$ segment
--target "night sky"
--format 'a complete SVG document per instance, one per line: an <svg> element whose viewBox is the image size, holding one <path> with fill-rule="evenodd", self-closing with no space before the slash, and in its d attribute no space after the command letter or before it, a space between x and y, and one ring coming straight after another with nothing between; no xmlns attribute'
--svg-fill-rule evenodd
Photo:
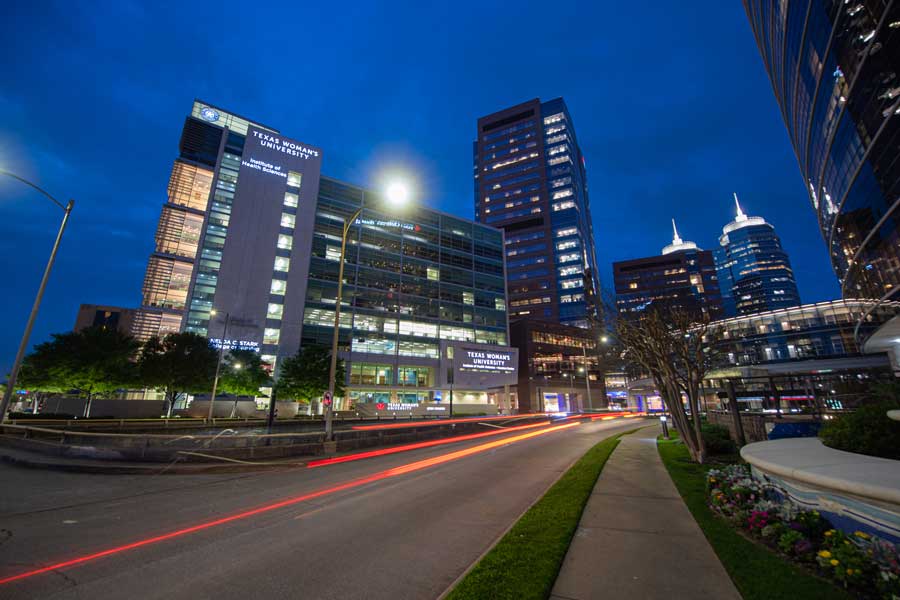
<svg viewBox="0 0 900 600"><path fill-rule="evenodd" d="M256 3L8 2L0 14L0 165L35 181L61 199L74 198L77 204L31 340L35 344L72 327L80 302L139 306L141 285L182 124L195 97L281 130L287 136L324 148L323 173L362 185L374 185L386 169L402 169L417 176L419 202L462 216L473 217L472 147L476 118L530 98L566 98L586 160L598 255L604 287L611 287L611 261L657 254L671 239L670 218L676 217L682 237L710 250L733 213L732 192L739 192L746 213L762 216L775 225L792 260L803 302L829 300L840 296L777 105L740 1L661 2L374 3L312 2ZM11 363L62 212L17 182L0 179L0 239L2 290L0 365L5 371Z"/></svg>

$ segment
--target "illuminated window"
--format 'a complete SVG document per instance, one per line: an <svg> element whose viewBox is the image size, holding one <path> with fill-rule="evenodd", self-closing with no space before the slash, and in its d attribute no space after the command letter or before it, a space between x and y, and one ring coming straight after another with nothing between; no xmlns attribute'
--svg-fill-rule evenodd
<svg viewBox="0 0 900 600"><path fill-rule="evenodd" d="M572 265L574 266L569 266L558 269L559 275L562 277L582 273L582 269L580 265Z"/></svg>
<svg viewBox="0 0 900 600"><path fill-rule="evenodd" d="M495 310L501 311L505 311L506 309L506 304L505 299L501 298L495 298Z"/></svg>
<svg viewBox="0 0 900 600"><path fill-rule="evenodd" d="M557 243L555 248L560 251L575 248L579 246L579 242L576 238L572 240L569 240Z"/></svg>
<svg viewBox="0 0 900 600"><path fill-rule="evenodd" d="M427 279L433 281L439 281L440 277L440 270L435 267L427 267Z"/></svg>
<svg viewBox="0 0 900 600"><path fill-rule="evenodd" d="M399 323L399 334L404 336L419 337L437 338L438 334L438 328L437 324L401 320Z"/></svg>
<svg viewBox="0 0 900 600"><path fill-rule="evenodd" d="M283 311L283 304L269 303L267 310L267 318L274 319L282 319Z"/></svg>
<svg viewBox="0 0 900 600"><path fill-rule="evenodd" d="M557 262L560 263L570 262L580 260L582 257L580 253L576 252L572 253L562 254L558 256Z"/></svg>
<svg viewBox="0 0 900 600"><path fill-rule="evenodd" d="M289 271L290 263L290 259L283 257L275 257L274 268L277 271L285 272Z"/></svg>
<svg viewBox="0 0 900 600"><path fill-rule="evenodd" d="M289 192L284 195L284 205L291 207L297 207L299 200L299 195Z"/></svg>
<svg viewBox="0 0 900 600"><path fill-rule="evenodd" d="M570 187L566 189L562 190L552 193L552 200L557 200L572 196L574 193Z"/></svg>
<svg viewBox="0 0 900 600"><path fill-rule="evenodd" d="M578 231L576 227L568 227L570 228L560 229L555 232L556 237L563 237L577 234Z"/></svg>
<svg viewBox="0 0 900 600"><path fill-rule="evenodd" d="M463 304L470 305L474 305L474 294L471 292L463 292L462 297L463 295Z"/></svg>
<svg viewBox="0 0 900 600"><path fill-rule="evenodd" d="M564 113L556 113L556 114L545 117L543 121L544 126L549 125L565 120Z"/></svg>
<svg viewBox="0 0 900 600"><path fill-rule="evenodd" d="M289 171L287 179L287 185L291 187L299 188L301 184L302 176L299 172Z"/></svg>
<svg viewBox="0 0 900 600"><path fill-rule="evenodd" d="M570 209L575 208L576 205L574 201L569 200L564 202L554 203L552 207L554 211L558 211Z"/></svg>
<svg viewBox="0 0 900 600"><path fill-rule="evenodd" d="M632 282L630 283L629 284L629 289L636 289L638 288L638 284L636 282Z"/></svg>
<svg viewBox="0 0 900 600"><path fill-rule="evenodd" d="M281 223L280 223L282 227L291 228L291 229L295 227L296 217L293 215L286 213L282 213L281 218Z"/></svg>
<svg viewBox="0 0 900 600"><path fill-rule="evenodd" d="M560 281L560 288L565 289L579 288L583 287L584 283L582 279L574 279L570 280L566 280Z"/></svg>
<svg viewBox="0 0 900 600"><path fill-rule="evenodd" d="M274 279L272 282L270 290L270 293L278 295L284 295L286 290L286 281Z"/></svg>
<svg viewBox="0 0 900 600"><path fill-rule="evenodd" d="M276 362L276 355L261 355L260 358L264 366L268 364L269 370L274 369Z"/></svg>
<svg viewBox="0 0 900 600"><path fill-rule="evenodd" d="M276 328L265 328L264 331L263 344L278 344L280 336L280 329Z"/></svg>
<svg viewBox="0 0 900 600"><path fill-rule="evenodd" d="M326 246L326 254L325 258L328 260L339 262L341 253L340 247L334 246Z"/></svg>
<svg viewBox="0 0 900 600"><path fill-rule="evenodd" d="M292 250L292 237L284 234L279 234L277 244L278 249Z"/></svg>

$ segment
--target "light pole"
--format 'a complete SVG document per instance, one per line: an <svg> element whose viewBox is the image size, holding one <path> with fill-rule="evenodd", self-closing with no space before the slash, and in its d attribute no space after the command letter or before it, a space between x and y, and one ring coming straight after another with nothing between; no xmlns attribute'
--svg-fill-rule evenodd
<svg viewBox="0 0 900 600"><path fill-rule="evenodd" d="M24 332L19 345L17 352L0 405L0 424L6 419L7 410L14 390L17 378L30 336L55 259L65 229L75 201L70 199L65 206L47 192L33 183L19 176L4 170L0 170L0 174L7 176L23 183L34 189L49 199L65 212L61 223L47 264Z"/></svg>
<svg viewBox="0 0 900 600"><path fill-rule="evenodd" d="M348 233L352 225L364 210L365 206L360 206L348 219L344 220L342 234L339 261L338 284L336 298L334 324L328 385L328 390L331 403L325 407L325 441L331 442L333 438L333 414L335 381L337 362L337 352L339 337L339 329L343 282L345 255ZM387 189L388 199L395 204L400 204L406 201L408 194L406 186L400 182L392 182Z"/></svg>
<svg viewBox="0 0 900 600"><path fill-rule="evenodd" d="M339 323L342 298L343 277L346 245L350 227L360 215L365 207L361 206L350 217L344 221L343 226L339 263L338 284L336 298L333 335L331 351L328 390L331 403L325 406L325 441L331 441L333 436L333 410L335 381L337 362L337 350L339 338Z"/></svg>
<svg viewBox="0 0 900 600"><path fill-rule="evenodd" d="M212 421L215 398L216 396L221 365L223 358L225 346L227 338L227 332L230 316L228 312L224 313L225 319L223 333L220 342L219 354L218 356L213 384L208 413L208 420ZM214 308L210 311L211 316L216 316L217 312Z"/></svg>
<svg viewBox="0 0 900 600"><path fill-rule="evenodd" d="M587 358L586 349L586 345L581 346L583 350L584 372L585 376L586 394L589 410L593 411L592 399L589 381L589 368Z"/></svg>

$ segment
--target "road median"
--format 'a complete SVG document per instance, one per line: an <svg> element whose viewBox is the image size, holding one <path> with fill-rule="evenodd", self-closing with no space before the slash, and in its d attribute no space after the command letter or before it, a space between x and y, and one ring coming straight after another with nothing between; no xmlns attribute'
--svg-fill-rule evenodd
<svg viewBox="0 0 900 600"><path fill-rule="evenodd" d="M598 443L571 467L560 478L512 527L451 590L443 595L449 600L545 598L549 596L588 499L604 466L623 435L631 434L636 429L617 434Z"/></svg>

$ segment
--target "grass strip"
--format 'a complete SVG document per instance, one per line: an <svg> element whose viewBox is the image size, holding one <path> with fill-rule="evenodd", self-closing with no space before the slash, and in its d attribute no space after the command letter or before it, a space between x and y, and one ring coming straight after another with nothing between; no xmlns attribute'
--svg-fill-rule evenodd
<svg viewBox="0 0 900 600"><path fill-rule="evenodd" d="M607 460L617 445L621 436L631 433L635 430L618 434L595 445L564 474L537 503L532 506L500 541L482 559L447 596L448 600L489 599L547 599L550 594L590 494Z"/></svg>
<svg viewBox="0 0 900 600"><path fill-rule="evenodd" d="M791 564L787 560L760 544L743 537L725 520L713 512L707 504L706 483L706 472L709 467L693 463L686 448L680 441L659 439L658 446L660 455L681 496L741 594L744 600L848 600L853 597L831 584Z"/></svg>

